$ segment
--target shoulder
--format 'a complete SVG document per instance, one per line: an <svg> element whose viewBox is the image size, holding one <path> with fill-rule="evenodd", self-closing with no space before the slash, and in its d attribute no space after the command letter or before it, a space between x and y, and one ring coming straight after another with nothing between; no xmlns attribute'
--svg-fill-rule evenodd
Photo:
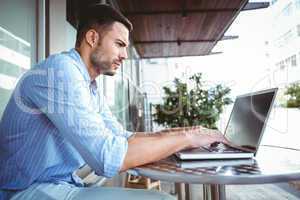
<svg viewBox="0 0 300 200"><path fill-rule="evenodd" d="M80 67L81 63L73 57L70 52L63 52L58 54L54 54L50 56L45 60L37 65L33 70L37 70L48 71L45 73L49 74L54 73L54 75L63 76L64 78L71 79L82 79L82 74L80 70Z"/></svg>
<svg viewBox="0 0 300 200"><path fill-rule="evenodd" d="M74 66L78 65L77 61L70 56L68 52L61 52L63 53L55 54L54 54L50 56L44 61L37 66L40 66L42 68L56 68L54 69L60 68L72 66Z"/></svg>
<svg viewBox="0 0 300 200"><path fill-rule="evenodd" d="M83 80L83 76L78 68L76 61L66 53L62 53L56 54L50 56L45 60L34 67L25 73L22 77L19 82L22 82L22 85L26 86L39 85L48 84L50 83L55 85L56 84L66 83L71 84L74 82Z"/></svg>

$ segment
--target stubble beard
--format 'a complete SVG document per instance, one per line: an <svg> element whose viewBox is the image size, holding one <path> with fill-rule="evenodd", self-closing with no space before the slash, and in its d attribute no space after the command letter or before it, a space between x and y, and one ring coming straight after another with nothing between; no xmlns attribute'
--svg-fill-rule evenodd
<svg viewBox="0 0 300 200"><path fill-rule="evenodd" d="M116 72L115 71L111 69L112 63L111 63L108 61L102 61L104 60L100 59L104 57L102 53L101 52L101 48L97 47L92 53L90 57L90 58L92 65L97 72L99 72L101 71L103 75L114 76Z"/></svg>

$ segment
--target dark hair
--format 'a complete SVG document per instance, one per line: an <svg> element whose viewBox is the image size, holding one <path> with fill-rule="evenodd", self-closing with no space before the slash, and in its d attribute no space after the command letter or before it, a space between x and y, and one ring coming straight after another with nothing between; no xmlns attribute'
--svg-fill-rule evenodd
<svg viewBox="0 0 300 200"><path fill-rule="evenodd" d="M75 46L78 47L79 47L85 36L88 30L93 29L95 29L99 34L101 38L102 33L108 31L111 26L115 21L113 20L90 20L78 26L77 34L76 38L76 42ZM101 30L101 34L100 32Z"/></svg>
<svg viewBox="0 0 300 200"><path fill-rule="evenodd" d="M95 29L98 33L108 31L111 26L114 22L119 22L123 24L130 32L133 28L131 22L124 16L118 11L106 4L94 4L96 5L89 6L81 11L79 18L79 24L77 30L76 43L76 47L78 47L81 43L87 31L91 29Z"/></svg>

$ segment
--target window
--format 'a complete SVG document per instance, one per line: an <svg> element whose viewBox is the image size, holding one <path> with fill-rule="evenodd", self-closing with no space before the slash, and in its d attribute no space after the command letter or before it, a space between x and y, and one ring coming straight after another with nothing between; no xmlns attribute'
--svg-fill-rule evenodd
<svg viewBox="0 0 300 200"><path fill-rule="evenodd" d="M296 67L297 65L297 57L295 53L294 55L287 58L277 63L276 62L276 66L280 68L280 70L283 70L288 67ZM300 56L300 51L299 54Z"/></svg>
<svg viewBox="0 0 300 200"><path fill-rule="evenodd" d="M291 57L289 57L285 59L285 65L286 67L290 67L291 65Z"/></svg>
<svg viewBox="0 0 300 200"><path fill-rule="evenodd" d="M296 67L297 65L297 63L296 54L292 56L291 57L291 65L292 67Z"/></svg>
<svg viewBox="0 0 300 200"><path fill-rule="evenodd" d="M298 10L300 10L300 0L296 0L295 3L297 11Z"/></svg>
<svg viewBox="0 0 300 200"><path fill-rule="evenodd" d="M281 61L279 62L280 70L284 70L285 66L285 62L283 61Z"/></svg>
<svg viewBox="0 0 300 200"><path fill-rule="evenodd" d="M36 62L36 37L37 20L36 17L36 0L21 1L15 0L8 1L1 1L0 12L0 118L9 99L13 89L20 76Z"/></svg>
<svg viewBox="0 0 300 200"><path fill-rule="evenodd" d="M298 56L296 60L296 61L299 65L300 61L300 53L299 51Z"/></svg>

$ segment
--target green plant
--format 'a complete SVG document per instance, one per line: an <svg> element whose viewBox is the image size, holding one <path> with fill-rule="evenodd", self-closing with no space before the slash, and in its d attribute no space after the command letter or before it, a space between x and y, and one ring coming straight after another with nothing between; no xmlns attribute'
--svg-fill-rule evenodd
<svg viewBox="0 0 300 200"><path fill-rule="evenodd" d="M286 103L286 107L293 108L299 108L300 106L300 83L298 82L299 83L294 83L287 87L285 93L286 96L287 94L288 99Z"/></svg>
<svg viewBox="0 0 300 200"><path fill-rule="evenodd" d="M157 104L153 106L157 112L153 114L155 122L166 127L181 127L190 126L201 125L208 128L216 129L216 124L222 112L225 105L232 103L232 100L227 96L230 92L230 88L219 85L206 89L204 88L202 80L202 73L197 73L190 77L191 82L193 86L190 90L187 87L187 83L183 82L177 78L174 80L175 88L163 87L165 95L163 99L163 104Z"/></svg>

